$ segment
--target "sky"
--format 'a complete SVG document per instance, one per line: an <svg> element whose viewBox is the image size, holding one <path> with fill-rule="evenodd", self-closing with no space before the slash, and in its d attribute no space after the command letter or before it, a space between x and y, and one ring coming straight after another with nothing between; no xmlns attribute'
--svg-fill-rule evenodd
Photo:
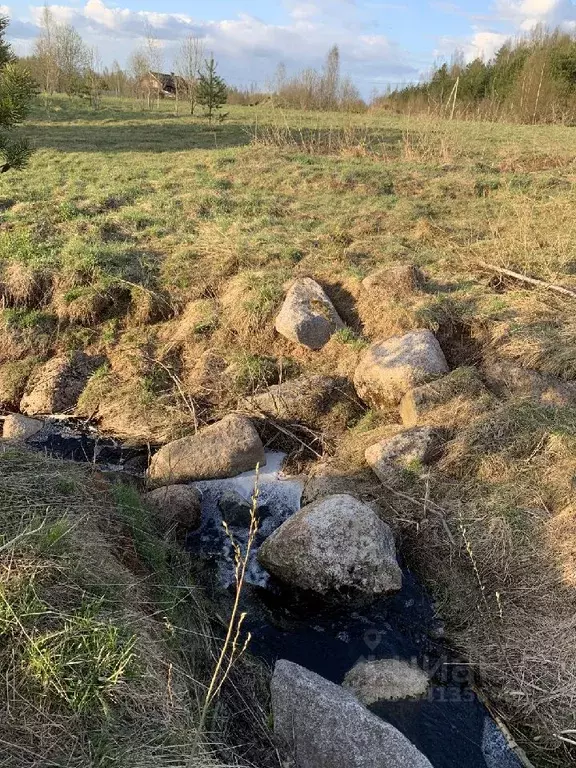
<svg viewBox="0 0 576 768"><path fill-rule="evenodd" d="M436 61L449 58L454 49L460 49L468 61L478 56L489 57L507 38L527 32L538 23L576 29L576 0L355 0L59 0L58 4L50 5L56 20L73 24L89 45L97 47L101 60L109 66L115 58L123 66L132 51L142 45L148 29L161 41L164 71L174 70L174 57L182 39L191 34L202 38L207 51L213 52L222 74L231 85L265 87L281 61L291 73L310 66L319 67L329 47L337 43L340 49L343 73L349 75L365 96L386 86L418 81ZM43 6L20 0L6 0L0 10L12 20L7 34L19 54L28 52L39 30L38 25Z"/></svg>

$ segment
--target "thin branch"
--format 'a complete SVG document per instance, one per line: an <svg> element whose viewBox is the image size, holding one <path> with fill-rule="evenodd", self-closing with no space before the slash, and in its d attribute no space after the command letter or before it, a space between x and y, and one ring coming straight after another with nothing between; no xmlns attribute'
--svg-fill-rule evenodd
<svg viewBox="0 0 576 768"><path fill-rule="evenodd" d="M483 268L487 269L523 282L560 293L576 299L576 292L567 288L541 280L529 277L525 275L488 263L479 260L478 265Z"/></svg>

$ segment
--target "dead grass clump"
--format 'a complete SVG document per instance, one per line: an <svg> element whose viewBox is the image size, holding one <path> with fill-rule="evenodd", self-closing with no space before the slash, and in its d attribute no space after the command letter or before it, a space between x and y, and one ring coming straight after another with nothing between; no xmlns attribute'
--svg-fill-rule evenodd
<svg viewBox="0 0 576 768"><path fill-rule="evenodd" d="M264 348L270 348L274 338L273 318L279 307L284 294L281 273L243 272L228 283L220 297L222 307L221 332L225 338L241 343L245 350L258 353Z"/></svg>
<svg viewBox="0 0 576 768"><path fill-rule="evenodd" d="M484 322L477 334L491 353L498 357L518 362L521 367L531 369L567 380L576 379L576 317L560 306L556 299L545 299L540 295L528 293L517 293L506 297L505 307L500 316L488 323Z"/></svg>
<svg viewBox="0 0 576 768"><path fill-rule="evenodd" d="M38 361L36 358L29 357L22 360L13 361L4 363L0 368L0 410L17 410L25 390L28 379Z"/></svg>
<svg viewBox="0 0 576 768"><path fill-rule="evenodd" d="M382 136L376 131L367 126L351 125L340 127L304 127L296 128L284 122L280 121L274 124L255 125L252 135L252 146L259 148L290 150L311 155L338 155L351 158L380 157L385 151L382 140Z"/></svg>
<svg viewBox="0 0 576 768"><path fill-rule="evenodd" d="M55 289L52 304L58 317L62 321L90 326L113 317L123 316L126 312L128 307L130 294L127 288L114 284L97 284L81 285L63 289L59 285Z"/></svg>
<svg viewBox="0 0 576 768"><path fill-rule="evenodd" d="M198 232L192 247L185 245L176 248L165 256L161 263L158 282L162 289L168 293L176 311L181 310L188 302L198 299L216 297L220 291L222 284L238 272L242 261L238 252L238 244L234 226L225 230L211 221L206 221Z"/></svg>
<svg viewBox="0 0 576 768"><path fill-rule="evenodd" d="M571 168L574 163L574 158L571 153L563 154L552 154L545 152L540 152L533 150L523 150L519 147L515 148L508 146L505 149L505 156L499 163L499 170L503 172L524 173L529 173L562 168Z"/></svg>
<svg viewBox="0 0 576 768"><path fill-rule="evenodd" d="M453 637L479 671L485 691L507 716L513 728L529 728L550 765L563 766L571 762L557 733L576 727L574 704L576 696L576 652L573 640L576 601L573 590L575 564L570 535L574 524L574 498L573 479L576 474L576 410L523 402L505 404L470 424L447 445L445 455L431 476L431 500L439 504L451 534L449 538L439 520L422 521L418 531L409 527L406 532L421 568L438 587Z"/></svg>
<svg viewBox="0 0 576 768"><path fill-rule="evenodd" d="M11 261L4 266L0 280L0 290L6 306L14 306L31 308L43 306L49 302L52 288L52 273L45 268L33 267L18 261Z"/></svg>
<svg viewBox="0 0 576 768"><path fill-rule="evenodd" d="M454 430L461 427L468 427L477 419L485 416L486 412L495 406L496 401L483 384L475 368L460 367L440 379L418 387L406 393L400 404L400 415L405 427L424 426L435 426L442 430Z"/></svg>
<svg viewBox="0 0 576 768"><path fill-rule="evenodd" d="M437 122L435 126L424 124L416 130L408 130L403 133L401 145L401 155L403 160L409 163L451 164L463 154L461 139L454 130L449 128L448 124L439 126Z"/></svg>
<svg viewBox="0 0 576 768"><path fill-rule="evenodd" d="M130 303L128 313L128 324L133 325L142 326L159 322L170 318L174 312L171 302L168 296L157 291L153 291L143 286L134 284L130 289Z"/></svg>
<svg viewBox="0 0 576 768"><path fill-rule="evenodd" d="M410 331L423 327L419 318L419 310L426 304L426 298L418 296L407 296L403 298L397 298L384 287L375 286L369 290L363 291L359 297L357 307L364 334L369 338L373 340L385 339L395 335L401 335Z"/></svg>
<svg viewBox="0 0 576 768"><path fill-rule="evenodd" d="M107 371L99 372L91 379L78 404L78 412L95 419L104 433L111 434L140 443L161 444L180 437L193 431L195 427L195 416L190 407L190 402L179 394L171 381L165 382L164 372L153 369L152 374L144 379L123 381L115 374ZM164 380L158 388L158 376Z"/></svg>
<svg viewBox="0 0 576 768"><path fill-rule="evenodd" d="M177 322L177 327L170 332L171 340L177 344L184 344L190 341L194 342L205 337L210 336L217 327L219 323L219 306L215 299L210 299L199 299L189 302L185 307Z"/></svg>
<svg viewBox="0 0 576 768"><path fill-rule="evenodd" d="M40 358L46 357L56 341L57 318L39 310L28 310L24 308L12 308L0 311L0 363L15 361L32 356Z"/></svg>

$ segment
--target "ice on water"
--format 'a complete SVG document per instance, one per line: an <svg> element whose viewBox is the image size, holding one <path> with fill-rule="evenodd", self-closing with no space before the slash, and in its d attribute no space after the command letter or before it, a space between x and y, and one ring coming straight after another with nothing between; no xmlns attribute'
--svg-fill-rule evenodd
<svg viewBox="0 0 576 768"><path fill-rule="evenodd" d="M266 465L260 468L258 475L258 507L266 506L270 514L261 524L256 543L250 557L246 579L247 583L259 586L266 586L269 577L259 564L256 557L258 545L291 515L299 509L304 485L301 478L285 475L281 469L286 455L280 452L267 452L266 457ZM202 493L202 526L199 532L201 547L204 552L208 551L217 557L218 568L222 584L226 587L234 583L234 565L232 544L222 528L222 516L218 507L218 501L224 492L230 490L235 491L248 501L252 499L256 484L256 470L232 478L195 482L195 487ZM239 545L244 548L247 538L247 530L239 527L232 527L232 534Z"/></svg>

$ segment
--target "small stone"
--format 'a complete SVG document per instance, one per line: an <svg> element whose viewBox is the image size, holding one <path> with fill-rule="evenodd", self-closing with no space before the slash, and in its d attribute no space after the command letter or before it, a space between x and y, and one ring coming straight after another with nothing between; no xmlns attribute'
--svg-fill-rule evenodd
<svg viewBox="0 0 576 768"><path fill-rule="evenodd" d="M362 282L363 287L367 290L378 289L383 290L392 297L396 297L415 293L421 290L425 280L423 273L414 265L411 264L407 265L397 265L380 269L368 275Z"/></svg>
<svg viewBox="0 0 576 768"><path fill-rule="evenodd" d="M32 418L19 414L9 414L4 419L2 436L6 440L18 441L22 442L33 436L42 429L44 425L44 421Z"/></svg>
<svg viewBox="0 0 576 768"><path fill-rule="evenodd" d="M366 449L365 456L367 463L382 482L386 485L393 487L402 484L403 472L410 471L421 474L424 466L432 460L438 448L439 442L437 435L431 428L425 427L406 430L393 437L382 440Z"/></svg>
<svg viewBox="0 0 576 768"><path fill-rule="evenodd" d="M299 343L313 350L319 350L328 342L333 333L344 328L344 324L330 300L319 284L309 278L300 278L295 281L289 289L284 302L275 322L275 327L278 333L292 341Z"/></svg>
<svg viewBox="0 0 576 768"><path fill-rule="evenodd" d="M161 487L147 493L145 499L148 504L153 507L158 516L163 532L166 532L175 527L179 537L191 530L197 529L200 525L201 519L201 496L198 490L189 485L181 485L176 484Z"/></svg>
<svg viewBox="0 0 576 768"><path fill-rule="evenodd" d="M429 678L425 672L415 665L396 659L384 659L386 660L362 661L355 665L346 675L342 686L349 690L365 705L370 705L379 701L388 700L393 701L412 698L418 698L424 696L428 690Z"/></svg>
<svg viewBox="0 0 576 768"><path fill-rule="evenodd" d="M364 402L375 408L396 406L407 391L444 375L450 371L441 348L434 335L428 330L416 330L401 336L395 336L371 345L363 354L354 374L354 384L358 394Z"/></svg>
<svg viewBox="0 0 576 768"><path fill-rule="evenodd" d="M408 427L440 421L442 427L466 426L474 418L481 415L493 406L493 399L473 368L458 368L445 377L412 389L405 394L400 403L400 414L403 424Z"/></svg>
<svg viewBox="0 0 576 768"><path fill-rule="evenodd" d="M280 750L294 768L433 768L426 757L401 733L389 723L373 714L347 690L294 663L282 660L276 663L271 685L274 732Z"/></svg>
<svg viewBox="0 0 576 768"><path fill-rule="evenodd" d="M180 482L234 477L243 472L255 469L256 465L265 466L266 460L263 446L259 436L250 419L233 414L193 435L166 444L153 456L149 471L149 477L158 485Z"/></svg>
<svg viewBox="0 0 576 768"><path fill-rule="evenodd" d="M397 561L393 534L389 526L380 519L372 508L346 493L326 497L301 509L282 524L263 544L258 555L261 564L271 573L286 584L301 590L315 593L328 599L347 600L351 598L373 599L381 595L398 591L402 583L402 573Z"/></svg>
<svg viewBox="0 0 576 768"><path fill-rule="evenodd" d="M232 490L228 490L223 493L218 502L218 507L223 516L224 520L231 526L247 528L250 526L252 504L244 498L237 492Z"/></svg>

